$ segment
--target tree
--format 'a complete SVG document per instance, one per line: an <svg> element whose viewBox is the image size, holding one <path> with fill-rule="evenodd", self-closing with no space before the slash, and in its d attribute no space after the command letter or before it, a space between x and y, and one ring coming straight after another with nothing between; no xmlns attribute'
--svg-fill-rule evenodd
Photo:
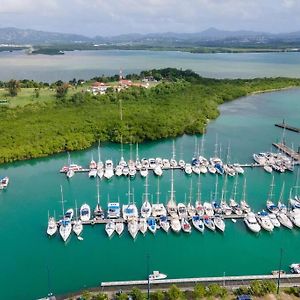
<svg viewBox="0 0 300 300"><path fill-rule="evenodd" d="M115 299L118 300L128 300L128 295L125 293L120 293L116 294L116 295Z"/></svg>
<svg viewBox="0 0 300 300"><path fill-rule="evenodd" d="M157 290L159 291L156 291L152 293L151 294L150 296L152 300L163 300L165 299L165 295L161 290Z"/></svg>
<svg viewBox="0 0 300 300"><path fill-rule="evenodd" d="M141 290L135 287L133 287L131 293L130 291L130 295L131 295L133 300L146 300L145 294L142 293Z"/></svg>
<svg viewBox="0 0 300 300"><path fill-rule="evenodd" d="M69 85L67 83L63 83L65 84L59 85L56 89L56 98L59 99L64 99L66 96L68 91Z"/></svg>
<svg viewBox="0 0 300 300"><path fill-rule="evenodd" d="M168 292L168 296L170 300L177 300L184 299L184 295L182 291L175 285L173 285L169 288Z"/></svg>
<svg viewBox="0 0 300 300"><path fill-rule="evenodd" d="M102 292L98 293L97 295L93 296L92 300L108 300L108 295L104 293L100 293Z"/></svg>
<svg viewBox="0 0 300 300"><path fill-rule="evenodd" d="M203 299L201 298L205 297L206 293L206 290L204 285L203 284L199 284L199 283L195 285L193 293L194 293L194 298L197 299Z"/></svg>
<svg viewBox="0 0 300 300"><path fill-rule="evenodd" d="M207 296L222 297L222 298L226 296L227 295L227 291L226 288L219 286L221 285L215 284L210 284L208 287L208 289L206 293Z"/></svg>
<svg viewBox="0 0 300 300"><path fill-rule="evenodd" d="M39 88L35 88L34 91L34 96L35 98L39 98L40 94L40 89Z"/></svg>
<svg viewBox="0 0 300 300"><path fill-rule="evenodd" d="M84 291L82 294L82 298L85 300L91 300L92 298L92 294L88 291Z"/></svg>
<svg viewBox="0 0 300 300"><path fill-rule="evenodd" d="M10 96L13 96L11 97L17 96L18 92L21 90L20 86L20 82L18 80L12 79L7 83L7 88Z"/></svg>

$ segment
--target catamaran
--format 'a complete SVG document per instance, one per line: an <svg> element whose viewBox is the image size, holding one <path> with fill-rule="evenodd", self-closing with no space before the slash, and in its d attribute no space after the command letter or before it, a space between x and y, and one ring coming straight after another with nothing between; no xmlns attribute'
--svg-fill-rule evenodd
<svg viewBox="0 0 300 300"><path fill-rule="evenodd" d="M167 215L167 211L163 203L159 203L159 194L160 196L159 187L159 177L157 177L157 182L156 203L152 204L152 216L156 218L157 217L165 216Z"/></svg>
<svg viewBox="0 0 300 300"><path fill-rule="evenodd" d="M133 193L131 193L130 184L130 179L128 179L128 204L123 204L122 208L122 212L123 218L126 222L127 221L133 218L137 219L138 217L138 210L136 204L134 203L134 199L132 199L133 201L131 202L131 195L133 195Z"/></svg>
<svg viewBox="0 0 300 300"><path fill-rule="evenodd" d="M109 202L108 205L107 214L107 218L110 219L116 219L120 218L120 203L118 202Z"/></svg>

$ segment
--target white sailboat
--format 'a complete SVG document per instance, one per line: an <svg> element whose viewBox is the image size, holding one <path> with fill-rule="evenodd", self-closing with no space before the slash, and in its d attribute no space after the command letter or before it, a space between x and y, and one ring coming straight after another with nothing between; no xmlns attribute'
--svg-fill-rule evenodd
<svg viewBox="0 0 300 300"><path fill-rule="evenodd" d="M287 213L287 208L285 204L283 203L283 199L285 184L285 182L283 182L280 194L280 196L277 206L279 210L280 211L284 213Z"/></svg>
<svg viewBox="0 0 300 300"><path fill-rule="evenodd" d="M293 228L293 224L291 220L289 219L285 213L279 211L277 215L276 215L278 219L281 224L282 225L289 229L292 229Z"/></svg>
<svg viewBox="0 0 300 300"><path fill-rule="evenodd" d="M160 178L158 176L157 181L157 202L154 204L152 204L152 216L154 217L158 217L165 216L167 215L167 211L164 205L164 204L159 202L159 194L160 196L159 187L159 182Z"/></svg>
<svg viewBox="0 0 300 300"><path fill-rule="evenodd" d="M179 219L177 215L178 214L174 215L175 216L171 217L171 221L170 225L172 230L176 233L180 232L181 228L181 224Z"/></svg>
<svg viewBox="0 0 300 300"><path fill-rule="evenodd" d="M192 217L196 215L196 210L193 204L192 203L192 176L191 178L190 187L189 198L189 202L187 206L187 212L190 217Z"/></svg>
<svg viewBox="0 0 300 300"><path fill-rule="evenodd" d="M105 163L104 177L107 179L111 179L113 176L114 175L113 164L112 160L106 160Z"/></svg>
<svg viewBox="0 0 300 300"><path fill-rule="evenodd" d="M225 230L225 223L222 217L218 215L215 215L213 220L216 228L220 230L222 232L226 231Z"/></svg>
<svg viewBox="0 0 300 300"><path fill-rule="evenodd" d="M147 232L148 226L146 218L140 218L139 223L139 229L142 234L145 234Z"/></svg>
<svg viewBox="0 0 300 300"><path fill-rule="evenodd" d="M53 236L57 231L57 224L55 218L56 217L49 217L49 212L48 215L48 220L47 233L49 236Z"/></svg>
<svg viewBox="0 0 300 300"><path fill-rule="evenodd" d="M130 185L130 179L128 179L128 204L123 204L122 208L122 212L123 218L126 222L127 221L134 218L135 219L139 218L138 217L138 210L135 203L134 204L134 199L131 203L131 194L133 195L134 197L133 193L131 193Z"/></svg>
<svg viewBox="0 0 300 300"><path fill-rule="evenodd" d="M203 222L205 226L209 229L213 231L215 231L215 224L212 218L207 215L204 215L203 218Z"/></svg>
<svg viewBox="0 0 300 300"><path fill-rule="evenodd" d="M183 232L190 233L191 233L191 226L186 217L183 217L181 220L181 227L183 231Z"/></svg>
<svg viewBox="0 0 300 300"><path fill-rule="evenodd" d="M233 213L235 213L237 215L242 215L243 213L243 211L239 204L236 202L237 188L238 181L238 177L236 177L235 180L234 184L233 189L232 195L229 201L229 205L232 209Z"/></svg>
<svg viewBox="0 0 300 300"><path fill-rule="evenodd" d="M251 209L246 200L246 178L244 178L243 191L242 198L240 202L241 208L243 211L243 212L247 213L251 212Z"/></svg>
<svg viewBox="0 0 300 300"><path fill-rule="evenodd" d="M97 171L97 175L100 179L102 178L104 174L104 170L103 169L104 165L102 161L101 160L100 145L100 141L99 139L98 146L98 156Z"/></svg>
<svg viewBox="0 0 300 300"><path fill-rule="evenodd" d="M97 202L96 206L94 210L94 215L96 219L104 219L104 212L100 204L100 200L99 181L97 178L97 185L96 183L97 189Z"/></svg>
<svg viewBox="0 0 300 300"><path fill-rule="evenodd" d="M149 231L153 233L154 234L156 233L157 227L156 221L154 217L149 217L147 220L148 227Z"/></svg>
<svg viewBox="0 0 300 300"><path fill-rule="evenodd" d="M110 220L110 221L106 223L105 228L106 234L107 232L108 237L111 237L115 231L116 227L115 223L113 222L115 221Z"/></svg>
<svg viewBox="0 0 300 300"><path fill-rule="evenodd" d="M132 237L134 239L135 239L139 230L138 222L136 218L133 218L128 221L128 231Z"/></svg>
<svg viewBox="0 0 300 300"><path fill-rule="evenodd" d="M72 228L71 224L71 220L73 215L73 210L71 209L69 209L65 214L64 209L64 203L62 187L61 185L61 198L62 206L63 218L60 222L59 232L64 242L66 242L69 237L71 233Z"/></svg>
<svg viewBox="0 0 300 300"><path fill-rule="evenodd" d="M123 233L125 227L123 222L116 222L115 225L115 230L119 236Z"/></svg>
<svg viewBox="0 0 300 300"><path fill-rule="evenodd" d="M288 216L295 226L299 228L300 226L300 210L299 208L295 208L290 211L289 210Z"/></svg>
<svg viewBox="0 0 300 300"><path fill-rule="evenodd" d="M262 228L269 232L273 231L274 227L274 226L268 215L268 213L263 210L257 214L257 219Z"/></svg>
<svg viewBox="0 0 300 300"><path fill-rule="evenodd" d="M161 228L166 232L168 233L170 226L170 224L167 217L165 215L161 215L163 216L160 216L159 220L159 224L160 228Z"/></svg>
<svg viewBox="0 0 300 300"><path fill-rule="evenodd" d="M144 201L141 207L141 217L148 219L151 215L152 211L152 208L148 198L149 193L148 192L148 178L146 178L145 184L145 188Z"/></svg>
<svg viewBox="0 0 300 300"><path fill-rule="evenodd" d="M75 199L75 210L76 218L73 224L73 229L74 233L78 236L80 235L83 229L82 221L78 219L77 210L77 203Z"/></svg>
<svg viewBox="0 0 300 300"><path fill-rule="evenodd" d="M226 194L227 182L227 175L225 175L225 178L223 187L221 196L221 200L220 204L222 211L226 216L227 214L227 216L232 214L232 208L227 204L225 194Z"/></svg>
<svg viewBox="0 0 300 300"><path fill-rule="evenodd" d="M272 176L272 181L270 187L268 198L266 202L267 209L272 213L273 213L277 214L279 211L278 207L272 202L273 194L273 189L275 185L274 184L274 176Z"/></svg>
<svg viewBox="0 0 300 300"><path fill-rule="evenodd" d="M274 213L269 213L269 217L271 221L275 228L276 226L277 228L280 227L280 223L277 217Z"/></svg>
<svg viewBox="0 0 300 300"><path fill-rule="evenodd" d="M192 223L195 228L196 229L201 232L203 233L204 231L204 224L202 220L199 215L196 215L192 217Z"/></svg>
<svg viewBox="0 0 300 300"><path fill-rule="evenodd" d="M195 208L196 212L199 216L203 216L205 212L204 208L201 202L201 180L199 175L198 179L197 188L197 199L195 203Z"/></svg>
<svg viewBox="0 0 300 300"><path fill-rule="evenodd" d="M174 183L174 179L173 168L171 171L171 185L170 198L167 204L167 211L170 216L173 217L173 218L178 216L177 211L177 206L175 200Z"/></svg>

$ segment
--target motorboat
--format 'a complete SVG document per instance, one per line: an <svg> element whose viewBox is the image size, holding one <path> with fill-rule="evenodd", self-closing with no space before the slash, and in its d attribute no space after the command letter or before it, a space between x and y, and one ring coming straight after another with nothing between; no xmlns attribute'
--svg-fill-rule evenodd
<svg viewBox="0 0 300 300"><path fill-rule="evenodd" d="M300 264L296 263L295 263L293 264L292 264L289 266L291 270L292 273L296 274L300 274Z"/></svg>
<svg viewBox="0 0 300 300"><path fill-rule="evenodd" d="M277 218L277 216L273 213L269 213L269 217L271 221L275 228L276 227L280 227L280 223Z"/></svg>
<svg viewBox="0 0 300 300"><path fill-rule="evenodd" d="M49 217L48 220L47 233L49 236L53 236L57 231L57 225L56 221L54 217Z"/></svg>
<svg viewBox="0 0 300 300"><path fill-rule="evenodd" d="M139 226L139 229L142 234L145 234L148 228L148 226L146 218L140 218L138 226Z"/></svg>
<svg viewBox="0 0 300 300"><path fill-rule="evenodd" d="M128 221L128 231L132 237L134 239L135 239L139 230L138 222L136 218L133 218Z"/></svg>
<svg viewBox="0 0 300 300"><path fill-rule="evenodd" d="M108 237L111 237L115 231L116 227L115 223L111 220L107 223L106 222L105 228L106 234L107 232Z"/></svg>
<svg viewBox="0 0 300 300"><path fill-rule="evenodd" d="M181 224L179 219L177 215L172 217L171 216L171 221L170 225L172 230L177 233L181 230Z"/></svg>
<svg viewBox="0 0 300 300"><path fill-rule="evenodd" d="M300 227L300 209L296 208L292 210L288 213L288 216L293 223L296 227Z"/></svg>
<svg viewBox="0 0 300 300"><path fill-rule="evenodd" d="M120 218L120 206L119 202L109 202L108 205L107 214L107 218L110 219L115 219Z"/></svg>
<svg viewBox="0 0 300 300"><path fill-rule="evenodd" d="M281 224L282 225L290 229L294 228L293 227L293 224L291 220L289 219L285 213L281 212L280 212L276 215L278 219Z"/></svg>
<svg viewBox="0 0 300 300"><path fill-rule="evenodd" d="M149 280L159 280L167 278L167 275L159 272L160 271L154 271L152 272L154 273L149 275Z"/></svg>
<svg viewBox="0 0 300 300"><path fill-rule="evenodd" d="M248 212L244 219L244 221L245 223L250 230L256 233L258 233L261 229L261 227L257 221L255 214L252 212Z"/></svg>
<svg viewBox="0 0 300 300"><path fill-rule="evenodd" d="M181 227L183 231L183 232L190 233L191 233L191 226L188 221L187 218L183 217L182 216L181 223Z"/></svg>
<svg viewBox="0 0 300 300"><path fill-rule="evenodd" d="M106 160L105 162L105 166L104 177L107 179L111 179L113 176L114 175L113 164L112 160Z"/></svg>
<svg viewBox="0 0 300 300"><path fill-rule="evenodd" d="M187 210L185 204L181 203L178 203L177 208L179 219L186 218L187 216Z"/></svg>
<svg viewBox="0 0 300 300"><path fill-rule="evenodd" d="M225 223L222 217L218 215L215 215L213 221L215 225L215 227L221 231L222 232L226 231L225 230Z"/></svg>
<svg viewBox="0 0 300 300"><path fill-rule="evenodd" d="M209 229L213 231L215 231L215 224L213 220L210 216L206 215L204 215L203 218L203 222L205 226Z"/></svg>
<svg viewBox="0 0 300 300"><path fill-rule="evenodd" d="M91 214L90 206L86 203L82 205L80 209L80 217L81 221L85 222L86 221L90 220Z"/></svg>
<svg viewBox="0 0 300 300"><path fill-rule="evenodd" d="M2 189L7 188L7 187L9 183L9 177L7 176L0 179L0 189Z"/></svg>
<svg viewBox="0 0 300 300"><path fill-rule="evenodd" d="M75 175L75 171L73 169L69 169L66 174L67 178L71 178Z"/></svg>
<svg viewBox="0 0 300 300"><path fill-rule="evenodd" d="M263 167L266 172L268 173L272 173L273 169L270 165L264 165Z"/></svg>
<svg viewBox="0 0 300 300"><path fill-rule="evenodd" d="M115 225L115 229L116 233L120 236L123 232L124 231L124 227L125 227L123 222L116 222Z"/></svg>
<svg viewBox="0 0 300 300"><path fill-rule="evenodd" d="M202 220L199 215L196 215L192 217L192 223L195 228L196 229L201 232L203 233L204 231L204 224Z"/></svg>
<svg viewBox="0 0 300 300"><path fill-rule="evenodd" d="M149 231L150 231L154 234L155 234L157 229L157 225L154 217L149 217L147 220L148 227Z"/></svg>
<svg viewBox="0 0 300 300"><path fill-rule="evenodd" d="M258 222L264 230L271 232L272 230L273 232L274 226L269 217L267 212L263 210L257 214L257 218Z"/></svg>
<svg viewBox="0 0 300 300"><path fill-rule="evenodd" d="M163 216L160 216L159 221L159 226L166 232L168 232L170 227L170 224L167 217L165 215L161 215Z"/></svg>

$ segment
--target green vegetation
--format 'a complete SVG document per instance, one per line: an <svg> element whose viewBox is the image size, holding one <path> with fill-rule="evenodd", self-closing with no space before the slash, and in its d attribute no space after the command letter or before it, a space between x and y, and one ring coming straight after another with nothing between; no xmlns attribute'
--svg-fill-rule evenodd
<svg viewBox="0 0 300 300"><path fill-rule="evenodd" d="M185 134L202 133L209 119L215 119L219 114L218 105L251 93L300 85L300 79L280 78L267 78L248 80L222 80L203 78L191 71L184 71L175 69L150 70L132 77L137 79L148 75L163 81L149 89L134 87L118 92L110 92L105 95L91 95L84 88L68 87L69 92L62 97L55 98L56 87L64 85L61 81L47 87L42 83L38 83L34 87L24 88L25 84L21 82L22 90L17 97L21 103L17 102L17 99L8 99L15 102L7 106L0 107L0 117L2 121L3 128L0 141L0 163L45 156L58 152L85 149L100 139L102 141L120 142L122 136L124 142L141 142L145 140L154 140ZM120 104L122 104L123 122L120 121ZM35 88L40 88L37 98ZM33 86L33 82L26 82L28 86ZM0 91L0 98L3 98Z"/></svg>
<svg viewBox="0 0 300 300"><path fill-rule="evenodd" d="M17 96L17 95L21 88L20 89L20 85L19 81L12 79L8 82L7 87L7 89L10 96L12 97Z"/></svg>
<svg viewBox="0 0 300 300"><path fill-rule="evenodd" d="M250 288L246 287L242 287L238 288L235 292L236 295L248 294L259 297L264 296L268 294L271 294L276 292L276 285L274 281L268 280L258 280L251 282Z"/></svg>

